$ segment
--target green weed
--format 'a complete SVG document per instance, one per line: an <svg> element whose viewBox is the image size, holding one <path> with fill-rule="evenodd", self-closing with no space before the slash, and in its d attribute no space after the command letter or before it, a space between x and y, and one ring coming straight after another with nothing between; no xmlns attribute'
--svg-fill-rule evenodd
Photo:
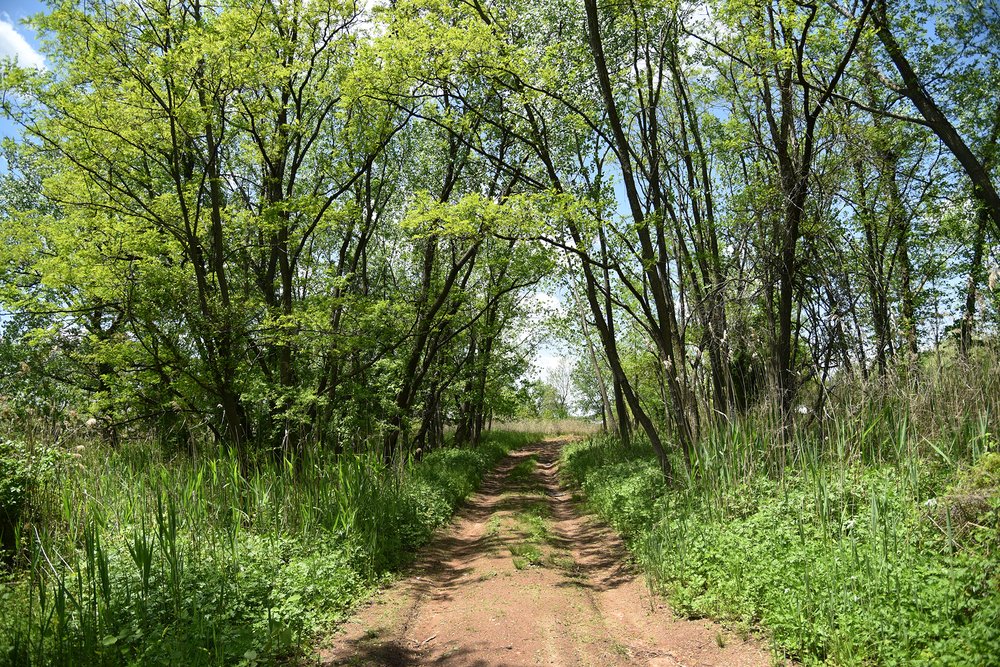
<svg viewBox="0 0 1000 667"><path fill-rule="evenodd" d="M540 482L535 474L535 470L537 466L537 459L533 454L513 467L508 475L507 481L509 485L520 486L540 486Z"/></svg>
<svg viewBox="0 0 1000 667"><path fill-rule="evenodd" d="M537 545L529 543L517 543L508 545L508 549L513 557L514 562L516 569L523 569L527 566L539 566L543 564L544 560L543 554Z"/></svg>
<svg viewBox="0 0 1000 667"><path fill-rule="evenodd" d="M610 438L570 445L563 452L562 471L584 492L588 505L622 532L656 588L666 593L679 611L764 626L779 652L807 664L1000 665L1000 530L997 516L1000 504L992 476L995 465L984 421L974 417L956 430L966 438L933 442L912 437L909 419L882 413L834 423L823 440L803 434L779 452L752 424L739 424L703 440L689 476L671 489L665 485L652 454L641 442L627 448ZM955 497L979 499L972 518L953 512Z"/></svg>
<svg viewBox="0 0 1000 667"><path fill-rule="evenodd" d="M96 446L56 461L44 483L31 486L27 499L20 502L16 567L0 581L0 665L214 665L271 662L296 653L316 634L336 622L387 573L403 564L451 515L458 503L475 489L482 477L507 451L530 440L525 434L496 434L476 449L440 449L394 473L372 456L314 454L246 471L232 456L166 460L155 447L141 443L125 444L115 452Z"/></svg>

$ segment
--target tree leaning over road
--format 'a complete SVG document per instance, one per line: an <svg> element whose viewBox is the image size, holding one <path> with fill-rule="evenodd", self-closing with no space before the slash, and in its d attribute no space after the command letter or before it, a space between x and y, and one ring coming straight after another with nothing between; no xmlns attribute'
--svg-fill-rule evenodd
<svg viewBox="0 0 1000 667"><path fill-rule="evenodd" d="M0 151L0 569L0 664L254 664L292 659L442 526L492 467L546 417L581 416L609 433L566 448L561 464L590 502L616 524L681 610L764 624L778 651L803 662L995 664L997 642L997 416L1000 412L1000 207L995 176L1000 153L1000 30L996 0L410 0L52 0L34 19L45 68L0 61L0 114L19 131ZM569 350L557 374L539 380L531 360L553 350ZM559 553L522 564L562 567ZM492 427L518 417L518 436ZM525 519L541 541L545 516ZM555 451L544 450L545 469L554 475Z"/></svg>
<svg viewBox="0 0 1000 667"><path fill-rule="evenodd" d="M669 477L675 453L686 466L706 432L751 410L770 410L789 426L798 411L822 408L842 371L884 377L954 327L966 356L995 325L995 292L990 289L996 123L994 27L977 8L857 3L628 2L623 5L416 0L366 8L356 3L118 3L95 0L78 6L60 5L37 22L47 39L49 70L6 67L2 106L26 137L10 149L10 184L39 183L41 200L5 200L4 299L32 369L85 400L113 439L122 428L149 426L180 443L206 431L248 459L328 443L337 451L377 438L384 459L439 444L450 421L463 439L476 441L493 412L511 412L526 354L517 347L525 302L543 276L562 269L603 381L602 419L629 440L634 428L652 443ZM954 301L962 316L948 323L939 304Z"/></svg>

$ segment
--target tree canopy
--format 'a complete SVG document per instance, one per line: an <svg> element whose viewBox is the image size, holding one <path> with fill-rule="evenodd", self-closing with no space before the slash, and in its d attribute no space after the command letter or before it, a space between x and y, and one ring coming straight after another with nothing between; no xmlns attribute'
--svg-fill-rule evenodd
<svg viewBox="0 0 1000 667"><path fill-rule="evenodd" d="M821 412L839 382L915 372L925 351L950 343L966 357L997 329L996 242L1000 227L995 171L1000 115L996 13L989 3L664 1L582 2L403 0L386 4L348 1L55 0L32 23L43 38L46 70L3 64L0 109L21 128L21 138L7 143L0 209L4 356L24 372L7 379L6 400L16 410L54 404L96 418L112 441L128 428L144 428L183 446L209 435L247 460L315 445L339 449L376 441L385 459L438 445L452 426L460 440L476 441L491 418L516 412L528 359L523 332L531 293L556 284L580 355L579 382L606 425L627 439L636 428L650 440L668 477L675 451L684 459L712 424L754 410L772 411L785 423Z"/></svg>

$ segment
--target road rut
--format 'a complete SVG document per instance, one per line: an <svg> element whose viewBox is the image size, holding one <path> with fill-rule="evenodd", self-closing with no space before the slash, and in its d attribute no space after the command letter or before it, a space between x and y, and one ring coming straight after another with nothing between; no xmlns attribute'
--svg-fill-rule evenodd
<svg viewBox="0 0 1000 667"><path fill-rule="evenodd" d="M323 665L436 665L480 667L647 665L652 667L701 666L763 667L773 663L764 646L734 636L715 623L677 619L662 600L650 594L641 577L628 563L627 552L616 534L593 517L582 514L569 493L560 487L557 472L559 450L565 439L549 439L510 455L485 481L481 489L420 554L406 577L384 590L346 622L318 657Z"/></svg>

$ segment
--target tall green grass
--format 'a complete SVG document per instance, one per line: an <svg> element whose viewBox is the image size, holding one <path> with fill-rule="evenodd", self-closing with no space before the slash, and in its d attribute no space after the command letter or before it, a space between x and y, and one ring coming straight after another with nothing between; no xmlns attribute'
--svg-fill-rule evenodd
<svg viewBox="0 0 1000 667"><path fill-rule="evenodd" d="M507 432L552 436L565 435L589 435L596 434L600 429L600 423L595 421L581 418L549 419L538 418L523 418L497 423L497 428Z"/></svg>
<svg viewBox="0 0 1000 667"><path fill-rule="evenodd" d="M943 380L927 387L927 394L886 396L839 410L820 425L800 428L784 438L768 419L751 418L720 428L699 442L690 471L671 488L666 487L650 448L641 441L628 446L605 436L569 446L563 451L563 473L584 491L588 504L623 533L654 587L668 595L677 609L690 615L722 618L746 629L763 628L779 652L807 664L858 665L1000 665L1000 460L992 410L1000 395L956 402L941 396L955 387ZM948 412L933 412L927 406L936 403Z"/></svg>
<svg viewBox="0 0 1000 667"><path fill-rule="evenodd" d="M310 638L336 620L387 573L402 565L478 484L483 474L512 447L527 441L530 436L495 433L476 449L440 449L398 471L388 471L374 456L317 454L243 472L237 459L225 457L165 459L155 447L136 442L115 451L93 446L67 455L32 493L17 527L17 563L0 584L0 665L259 664L297 653Z"/></svg>

